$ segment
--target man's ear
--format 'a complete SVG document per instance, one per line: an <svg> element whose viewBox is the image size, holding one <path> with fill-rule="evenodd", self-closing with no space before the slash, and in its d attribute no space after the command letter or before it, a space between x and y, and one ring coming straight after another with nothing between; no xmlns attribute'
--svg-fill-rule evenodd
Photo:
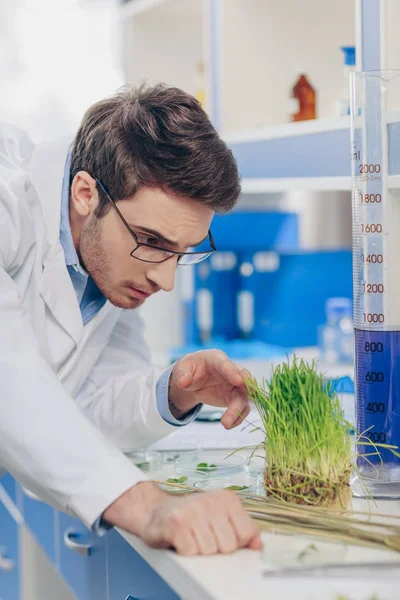
<svg viewBox="0 0 400 600"><path fill-rule="evenodd" d="M96 207L98 203L98 195L96 187L96 182L86 171L79 171L74 177L71 187L71 201L76 212L80 216L84 218L90 215Z"/></svg>

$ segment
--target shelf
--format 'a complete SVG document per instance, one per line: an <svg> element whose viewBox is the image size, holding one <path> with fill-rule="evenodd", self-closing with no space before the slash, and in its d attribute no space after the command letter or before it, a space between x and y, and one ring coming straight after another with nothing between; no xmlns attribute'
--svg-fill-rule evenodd
<svg viewBox="0 0 400 600"><path fill-rule="evenodd" d="M310 120L306 121L285 123L268 127L250 129L225 135L223 137L226 143L231 144L250 142L261 140L267 140L292 137L304 135L309 135L331 131L350 129L350 117L333 117L331 118Z"/></svg>
<svg viewBox="0 0 400 600"><path fill-rule="evenodd" d="M246 138L241 141L236 141L228 144L236 158L242 179L298 179L302 178L311 179L328 179L351 177L350 144L350 128L312 131L300 126L295 135L261 137L260 139Z"/></svg>
<svg viewBox="0 0 400 600"><path fill-rule="evenodd" d="M351 190L351 176L343 177L284 178L244 178L242 181L242 194L260 194L287 191L287 190L310 191L347 191Z"/></svg>

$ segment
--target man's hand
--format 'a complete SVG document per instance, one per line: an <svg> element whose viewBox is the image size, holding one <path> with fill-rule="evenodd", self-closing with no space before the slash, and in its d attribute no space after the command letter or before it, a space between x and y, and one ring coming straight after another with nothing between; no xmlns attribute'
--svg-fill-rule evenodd
<svg viewBox="0 0 400 600"><path fill-rule="evenodd" d="M193 493L183 496L174 496L163 492L150 482L141 482L130 489L111 505L103 515L104 520L138 536L150 546L160 548L172 547L180 554L189 556L198 554L207 555L219 553L229 553L243 547L254 549L261 549L261 543L258 529L254 521L248 516L239 499L232 491L224 490L205 493Z"/></svg>
<svg viewBox="0 0 400 600"><path fill-rule="evenodd" d="M169 400L170 408L175 417L179 418L200 403L221 407L227 407L221 421L225 428L229 429L241 424L250 412L250 405L244 379L249 373L232 362L225 353L219 350L206 350L189 354L175 364L171 374L170 381Z"/></svg>

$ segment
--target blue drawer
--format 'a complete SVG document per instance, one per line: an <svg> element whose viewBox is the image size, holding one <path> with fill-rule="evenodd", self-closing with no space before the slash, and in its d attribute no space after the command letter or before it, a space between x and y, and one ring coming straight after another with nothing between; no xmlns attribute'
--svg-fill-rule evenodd
<svg viewBox="0 0 400 600"><path fill-rule="evenodd" d="M106 553L105 537L100 537L89 531L80 521L65 514L59 512L59 530L56 534L60 548L60 561L59 570L61 575L79 600L107 600Z"/></svg>
<svg viewBox="0 0 400 600"><path fill-rule="evenodd" d="M19 574L18 529L18 525L14 519L5 507L0 500L0 600L20 600L19 579Z"/></svg>
<svg viewBox="0 0 400 600"><path fill-rule="evenodd" d="M16 499L16 483L13 477L8 473L2 477L1 479L0 477L0 484L3 486L10 497L14 504L17 504Z"/></svg>
<svg viewBox="0 0 400 600"><path fill-rule="evenodd" d="M114 529L106 536L107 544L108 570L109 594L109 600L124 600L128 598L132 598L132 600L180 600L176 594L167 584L149 565Z"/></svg>
<svg viewBox="0 0 400 600"><path fill-rule="evenodd" d="M23 513L25 523L39 544L53 563L55 562L55 535L54 518L55 512L53 508L43 502L21 486L22 507L21 509Z"/></svg>

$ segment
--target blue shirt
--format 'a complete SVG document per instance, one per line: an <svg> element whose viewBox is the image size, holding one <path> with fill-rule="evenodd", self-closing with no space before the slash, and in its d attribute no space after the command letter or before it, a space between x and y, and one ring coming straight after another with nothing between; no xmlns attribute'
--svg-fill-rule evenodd
<svg viewBox="0 0 400 600"><path fill-rule="evenodd" d="M63 249L67 268L71 278L80 308L84 325L93 318L105 304L106 299L91 277L80 264L73 240L71 230L69 216L69 184L71 161L71 147L68 152L65 165L62 189L60 229L60 243ZM163 419L172 425L179 426L185 425L194 419L202 405L195 408L183 418L178 420L174 417L169 409L168 398L168 384L173 365L161 375L156 385L156 397L158 410ZM105 533L99 519L94 526L94 530L100 534Z"/></svg>

